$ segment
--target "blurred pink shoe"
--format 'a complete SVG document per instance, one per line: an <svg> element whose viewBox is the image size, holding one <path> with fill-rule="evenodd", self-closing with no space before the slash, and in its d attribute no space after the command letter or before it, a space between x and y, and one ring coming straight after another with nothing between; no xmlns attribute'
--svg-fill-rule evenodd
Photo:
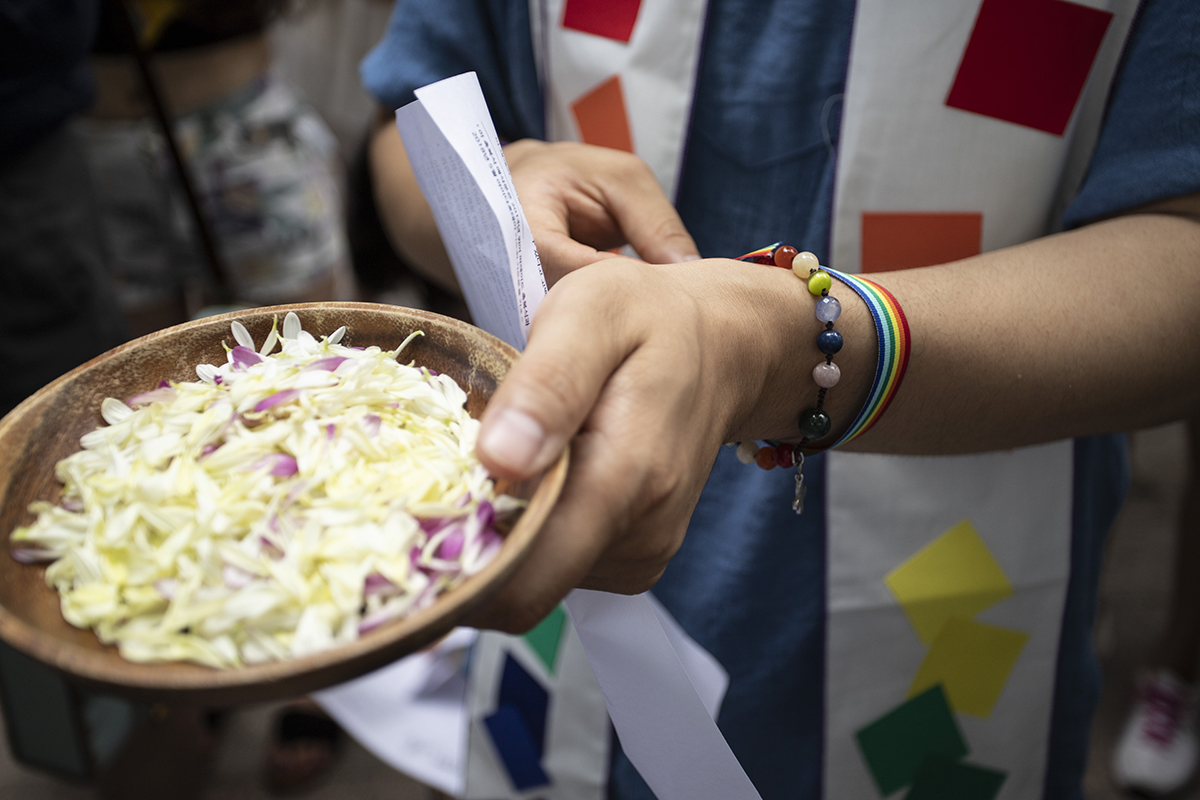
<svg viewBox="0 0 1200 800"><path fill-rule="evenodd" d="M1113 764L1114 778L1124 788L1153 796L1167 795L1183 787L1193 775L1197 764L1198 752L1195 724L1195 691L1170 672L1165 670L1149 676L1140 683L1135 704L1116 749Z"/></svg>

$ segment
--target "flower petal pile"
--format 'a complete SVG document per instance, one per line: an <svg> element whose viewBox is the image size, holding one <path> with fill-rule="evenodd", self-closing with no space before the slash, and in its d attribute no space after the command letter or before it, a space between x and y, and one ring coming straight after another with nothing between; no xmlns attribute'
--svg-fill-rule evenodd
<svg viewBox="0 0 1200 800"><path fill-rule="evenodd" d="M166 383L127 402L105 399L100 412L108 424L82 437L83 450L58 463L55 474L64 485L61 504L35 503L36 522L13 533L14 557L27 563L49 561L45 580L60 593L63 616L77 627L89 627L133 661L187 660L220 668L305 655L345 643L386 621L429 606L439 594L480 570L501 547L496 518L516 511L521 502L495 494L494 484L473 454L479 424L465 412L466 395L452 378L396 361L415 333L394 351L342 347L344 328L318 341L290 313L259 350L244 327L235 321L227 364L197 366L198 382Z"/></svg>

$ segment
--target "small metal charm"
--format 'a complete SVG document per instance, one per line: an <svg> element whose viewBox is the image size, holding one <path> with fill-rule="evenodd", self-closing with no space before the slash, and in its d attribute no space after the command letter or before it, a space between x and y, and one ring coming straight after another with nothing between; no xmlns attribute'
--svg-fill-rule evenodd
<svg viewBox="0 0 1200 800"><path fill-rule="evenodd" d="M803 454L796 450L799 457L797 465L795 480L795 493L792 508L797 515L801 515L803 511L804 500L807 492L807 488L803 482L803 476L802 472L804 460Z"/></svg>

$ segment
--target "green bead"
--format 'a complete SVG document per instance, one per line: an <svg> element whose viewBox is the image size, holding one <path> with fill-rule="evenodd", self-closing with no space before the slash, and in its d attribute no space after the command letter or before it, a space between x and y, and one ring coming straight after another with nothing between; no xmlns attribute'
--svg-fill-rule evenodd
<svg viewBox="0 0 1200 800"><path fill-rule="evenodd" d="M801 413L799 420L799 427L801 435L808 440L817 440L828 434L832 426L830 417L823 410L812 408Z"/></svg>
<svg viewBox="0 0 1200 800"><path fill-rule="evenodd" d="M808 277L807 284L809 292L816 296L820 296L824 292L829 290L832 286L832 278L827 272L820 270L813 273Z"/></svg>

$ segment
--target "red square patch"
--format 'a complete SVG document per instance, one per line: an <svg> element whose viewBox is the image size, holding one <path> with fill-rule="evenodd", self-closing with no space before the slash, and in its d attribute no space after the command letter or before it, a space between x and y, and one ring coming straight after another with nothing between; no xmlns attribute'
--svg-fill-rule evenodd
<svg viewBox="0 0 1200 800"><path fill-rule="evenodd" d="M563 27L628 43L640 8L641 0L567 0L564 11Z"/></svg>
<svg viewBox="0 0 1200 800"><path fill-rule="evenodd" d="M984 0L945 105L1062 136L1078 101L1113 14L1061 0Z"/></svg>
<svg viewBox="0 0 1200 800"><path fill-rule="evenodd" d="M862 216L861 243L861 269L863 273L913 268L951 262L981 253L982 213L875 213L865 212Z"/></svg>

